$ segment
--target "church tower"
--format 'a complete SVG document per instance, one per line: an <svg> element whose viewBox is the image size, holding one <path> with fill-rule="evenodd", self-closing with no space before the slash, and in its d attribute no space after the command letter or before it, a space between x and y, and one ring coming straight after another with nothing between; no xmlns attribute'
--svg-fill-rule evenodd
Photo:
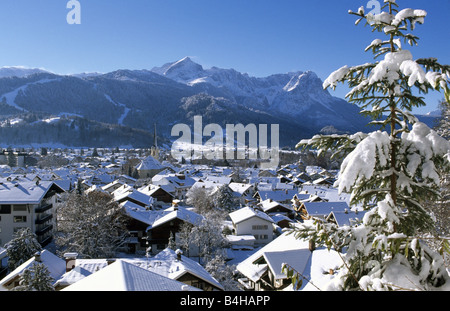
<svg viewBox="0 0 450 311"><path fill-rule="evenodd" d="M160 154L157 142L157 133L156 122L154 125L154 142L152 147L151 148L151 156L157 160L159 161L159 154Z"/></svg>

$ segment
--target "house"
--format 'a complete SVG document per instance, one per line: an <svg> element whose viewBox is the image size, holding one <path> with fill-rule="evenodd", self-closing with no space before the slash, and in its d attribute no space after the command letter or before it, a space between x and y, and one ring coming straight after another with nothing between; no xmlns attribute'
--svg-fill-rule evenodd
<svg viewBox="0 0 450 311"><path fill-rule="evenodd" d="M223 291L224 289L222 285L203 268L200 264L193 260L182 255L180 250L175 251L169 248L168 247L150 259L150 265L149 270L169 278L200 289L206 291Z"/></svg>
<svg viewBox="0 0 450 311"><path fill-rule="evenodd" d="M345 210L344 212L340 211L333 211L324 219L328 222L330 222L334 223L339 226L354 226L358 224L363 218L366 212L367 211L349 210Z"/></svg>
<svg viewBox="0 0 450 311"><path fill-rule="evenodd" d="M62 289L62 291L179 291L183 290L188 291L199 291L199 289L169 278L132 264L123 260L117 260L100 270L87 276L73 284Z"/></svg>
<svg viewBox="0 0 450 311"><path fill-rule="evenodd" d="M128 185L126 182L117 179L110 183L101 187L102 190L107 192L110 193L114 192L116 190L121 187Z"/></svg>
<svg viewBox="0 0 450 311"><path fill-rule="evenodd" d="M151 253L156 254L164 249L168 246L171 235L177 240L177 234L180 230L181 224L187 223L196 226L200 225L204 218L203 216L192 211L184 207L175 205L165 210L169 212L155 220L152 224L147 227L147 235L148 243L151 248ZM189 250L189 256L197 256L198 249L194 247Z"/></svg>
<svg viewBox="0 0 450 311"><path fill-rule="evenodd" d="M125 247L124 251L130 254L141 253L145 253L147 247L147 228L154 223L157 219L162 217L170 212L159 210L152 210L148 209L130 201L125 201L119 204L122 209L123 213L128 217L127 226L130 236L125 243L124 247Z"/></svg>
<svg viewBox="0 0 450 311"><path fill-rule="evenodd" d="M118 261L133 265L139 268L179 282L190 287L207 291L219 290L223 290L223 286L213 277L198 263L184 256L178 250L177 252L167 248L162 251L153 257L145 258L98 259L78 259L76 253L70 254L65 254L67 265L66 273L62 275L56 283L55 288L61 290L70 286L113 264ZM144 273L139 270L133 270L139 274ZM180 291L180 284L174 283ZM155 278L152 275L146 277ZM158 280L165 282L165 279ZM129 288L126 290L133 290Z"/></svg>
<svg viewBox="0 0 450 311"><path fill-rule="evenodd" d="M286 190L282 190L268 191L260 190L255 193L254 197L260 201L260 202L264 201L268 199L273 199L271 200L276 201L283 204L290 204L294 196L294 195L298 194L298 191L294 189L288 190L287 188Z"/></svg>
<svg viewBox="0 0 450 311"><path fill-rule="evenodd" d="M306 220L312 218L310 217L320 218L325 220L331 212L335 212L344 213L350 209L347 203L342 201L336 202L302 202L298 208L297 211L301 218Z"/></svg>
<svg viewBox="0 0 450 311"><path fill-rule="evenodd" d="M112 192L111 194L113 195L115 201L119 203L119 204L128 201L132 202L141 206L145 208L149 208L154 204L154 199L150 196L144 193L125 184Z"/></svg>
<svg viewBox="0 0 450 311"><path fill-rule="evenodd" d="M260 208L263 212L267 214L274 213L280 213L284 214L288 216L293 216L295 212L293 208L289 205L280 203L271 199L267 199L257 204L258 208Z"/></svg>
<svg viewBox="0 0 450 311"><path fill-rule="evenodd" d="M258 174L258 177L277 177L277 172L275 170L271 170L268 169L264 170L260 170Z"/></svg>
<svg viewBox="0 0 450 311"><path fill-rule="evenodd" d="M315 179L312 183L316 185L324 185L330 187L334 185L335 179L336 178L330 177L323 177Z"/></svg>
<svg viewBox="0 0 450 311"><path fill-rule="evenodd" d="M112 263L112 260L102 259L78 259L78 253L65 253L64 256L66 265L66 269L64 274L59 277L54 284L55 290L59 291L73 284L98 271L102 269Z"/></svg>
<svg viewBox="0 0 450 311"><path fill-rule="evenodd" d="M271 213L270 216L274 221L274 224L278 227L276 228L281 234L283 228L287 228L291 227L291 224L294 223L294 220L290 218L285 215L280 213L276 213L276 214Z"/></svg>
<svg viewBox="0 0 450 311"><path fill-rule="evenodd" d="M235 197L239 199L240 203L245 203L247 199L247 201L252 200L252 198L255 192L255 186L251 184L245 183L240 183L232 182L228 185L231 190L232 190Z"/></svg>
<svg viewBox="0 0 450 311"><path fill-rule="evenodd" d="M151 178L157 174L167 168L163 165L156 159L153 156L149 155L136 166L136 170L137 170L140 177L141 178Z"/></svg>
<svg viewBox="0 0 450 311"><path fill-rule="evenodd" d="M159 174L155 175L152 179L152 184L160 186L167 190L167 189L171 189L171 193L176 199L183 200L186 198L186 195L190 188L195 184L196 180L189 176L183 173L178 173L176 174L167 174L163 175Z"/></svg>
<svg viewBox="0 0 450 311"><path fill-rule="evenodd" d="M173 194L166 190L164 186L158 186L150 184L151 185L144 186L138 189L141 192L153 198L155 203L159 202L164 203L172 203L172 202L175 198Z"/></svg>
<svg viewBox="0 0 450 311"><path fill-rule="evenodd" d="M52 181L31 181L21 180L19 181L4 181L0 182L0 245L4 245L12 239L14 232L22 228L30 228L37 236L37 240L42 246L46 246L52 239L52 234L55 223L55 210L54 205L57 199L57 194L65 191Z"/></svg>
<svg viewBox="0 0 450 311"><path fill-rule="evenodd" d="M9 290L19 285L20 277L24 270L31 267L35 263L40 263L44 264L47 268L51 276L54 280L58 280L66 271L66 262L62 259L55 255L51 252L47 250L43 250L42 252L37 252L35 255L11 272L5 277L0 281L0 290Z"/></svg>
<svg viewBox="0 0 450 311"><path fill-rule="evenodd" d="M237 269L244 277L237 280L243 285L246 290L252 290L256 291L265 290L278 290L289 289L291 286L291 282L282 270L282 265L287 264L301 274L304 278L301 290L316 290L320 289L333 278L334 272L342 263L341 257L336 251L323 248L319 248L310 250L309 242L301 239L297 239L294 234L289 234L289 232L285 232L270 243L260 249L237 265Z"/></svg>
<svg viewBox="0 0 450 311"><path fill-rule="evenodd" d="M266 244L273 240L273 225L274 221L268 215L261 211L254 209L250 207L245 207L230 213L229 216L231 219L233 226L233 230L235 235L253 235L255 238L255 244L258 245Z"/></svg>

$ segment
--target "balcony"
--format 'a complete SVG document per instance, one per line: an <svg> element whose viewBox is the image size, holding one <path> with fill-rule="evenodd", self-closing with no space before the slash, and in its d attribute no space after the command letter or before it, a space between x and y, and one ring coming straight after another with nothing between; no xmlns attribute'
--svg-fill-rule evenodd
<svg viewBox="0 0 450 311"><path fill-rule="evenodd" d="M44 215L44 216L39 218L35 220L35 224L40 225L45 223L53 218L53 215L51 214L47 214L49 215Z"/></svg>
<svg viewBox="0 0 450 311"><path fill-rule="evenodd" d="M35 213L42 213L48 210L52 209L53 205L54 204L48 204L38 207L35 209Z"/></svg>
<svg viewBox="0 0 450 311"><path fill-rule="evenodd" d="M46 246L51 242L53 238L52 236L47 236L49 237L44 238L40 243L42 247L45 247Z"/></svg>
<svg viewBox="0 0 450 311"><path fill-rule="evenodd" d="M38 230L35 232L37 236L41 236L50 231L53 229L53 225L49 225L40 230Z"/></svg>

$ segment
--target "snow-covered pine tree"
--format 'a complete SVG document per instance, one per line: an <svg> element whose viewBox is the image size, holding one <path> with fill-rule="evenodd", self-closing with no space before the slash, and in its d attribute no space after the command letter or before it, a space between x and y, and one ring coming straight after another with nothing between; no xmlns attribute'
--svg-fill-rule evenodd
<svg viewBox="0 0 450 311"><path fill-rule="evenodd" d="M333 289L351 290L434 289L450 289L450 278L443 264L443 258L429 248L419 235L433 227L433 219L420 203L422 197L435 198L439 196L439 177L437 167L450 164L450 143L418 120L411 114L412 108L426 105L420 94L432 90L444 90L446 98L450 97L449 84L450 66L440 65L435 58L413 60L412 53L402 47L407 44L414 46L419 38L411 34L417 23L422 24L427 14L424 10L407 9L399 10L395 0L385 0L380 14L365 14L363 6L356 12L348 12L359 17L356 24L364 20L373 30L387 36L386 40L376 39L365 50L373 52L375 59L382 57L379 61L352 67L345 66L334 72L326 79L323 86L335 88L338 82L347 82L351 90L346 96L349 101L361 107L363 113L372 117L372 123L381 129L368 134L359 133L349 136L316 136L309 140L301 141L298 146L310 146L323 150L333 147L334 155L345 156L336 185L340 192L351 192L351 205L361 205L367 211L360 225L353 227L345 226L341 227L328 223L307 221L293 231L297 237L313 240L316 244L345 251L343 264L331 285Z"/></svg>
<svg viewBox="0 0 450 311"><path fill-rule="evenodd" d="M210 257L206 263L205 266L206 271L209 273L224 287L225 291L236 291L241 290L240 283L235 279L234 274L236 270L236 265L228 265L222 252L217 252L214 256L210 256Z"/></svg>
<svg viewBox="0 0 450 311"><path fill-rule="evenodd" d="M35 253L42 250L42 246L38 243L37 237L31 230L30 228L23 228L14 233L12 240L5 244L5 249L7 250L8 262L8 267L9 271L12 271L23 263L29 259L34 256Z"/></svg>
<svg viewBox="0 0 450 311"><path fill-rule="evenodd" d="M55 290L53 285L54 279L52 278L48 269L44 264L40 263L34 263L32 266L24 270L20 276L19 286L13 288L12 291L53 291Z"/></svg>
<svg viewBox="0 0 450 311"><path fill-rule="evenodd" d="M215 190L212 194L212 200L215 208L222 211L231 212L236 209L237 205L237 201L234 195L233 196L233 192L228 185L224 184Z"/></svg>

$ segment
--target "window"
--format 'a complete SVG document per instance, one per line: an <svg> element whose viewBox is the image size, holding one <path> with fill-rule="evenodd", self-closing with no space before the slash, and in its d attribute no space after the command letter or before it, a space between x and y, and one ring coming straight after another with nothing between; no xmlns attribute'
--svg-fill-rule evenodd
<svg viewBox="0 0 450 311"><path fill-rule="evenodd" d="M11 205L7 204L8 205L3 204L1 205L0 206L0 214L10 214L11 212Z"/></svg>
<svg viewBox="0 0 450 311"><path fill-rule="evenodd" d="M14 223L22 223L27 221L27 216L14 216Z"/></svg>
<svg viewBox="0 0 450 311"><path fill-rule="evenodd" d="M252 228L254 230L266 230L268 229L268 225L253 225Z"/></svg>
<svg viewBox="0 0 450 311"><path fill-rule="evenodd" d="M14 205L13 207L13 211L27 211L27 206L25 205Z"/></svg>

